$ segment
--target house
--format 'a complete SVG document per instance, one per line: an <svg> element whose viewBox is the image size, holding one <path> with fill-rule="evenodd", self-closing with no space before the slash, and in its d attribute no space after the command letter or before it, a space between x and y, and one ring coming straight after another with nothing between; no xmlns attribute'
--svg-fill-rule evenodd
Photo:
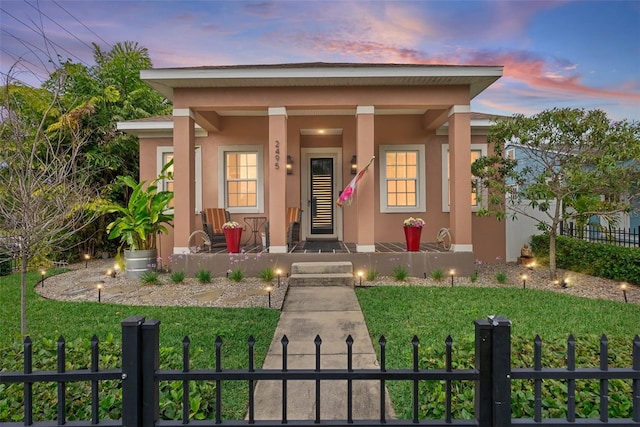
<svg viewBox="0 0 640 427"><path fill-rule="evenodd" d="M292 253L286 237L286 212L288 207L302 208L300 240L304 242L328 240L346 243L349 258L371 266L383 244L404 241L402 224L406 217L422 217L426 222L420 240L425 243L434 243L439 229L448 227L453 241L449 251L427 250L415 253L397 253L416 276L434 268L454 266L461 272L471 272L475 259L487 262L505 258L505 225L494 219L473 216L478 202L472 182L470 162L491 150L487 143L488 116L470 112L470 101L501 77L502 66L474 66L309 63L303 64L228 66L142 70L140 77L174 104L173 116L118 123L120 130L140 137L140 174L143 181L153 179L168 160L174 159L173 181L164 184L175 191L173 233L162 240L161 255L189 254L191 233L201 228L199 211L207 207L225 207L233 219L245 225L251 216L269 223L269 249L261 257L287 263L301 254ZM373 156L375 161L359 183L352 205L337 207L335 202L343 188ZM200 266L210 254L195 254Z"/></svg>

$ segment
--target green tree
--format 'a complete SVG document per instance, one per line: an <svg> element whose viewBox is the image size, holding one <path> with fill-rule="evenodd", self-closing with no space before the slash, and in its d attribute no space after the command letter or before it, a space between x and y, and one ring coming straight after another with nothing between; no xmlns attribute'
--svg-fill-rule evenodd
<svg viewBox="0 0 640 427"><path fill-rule="evenodd" d="M627 121L611 121L602 110L564 109L547 110L528 118L522 115L498 119L490 129L488 139L495 147L495 154L478 160L473 165L473 174L481 178L481 185L487 188L489 196L487 207L478 213L486 215L493 214L503 219L509 209L515 216L522 215L538 220L538 227L550 234L549 261L551 278L556 277L556 238L560 222L572 219L582 221L591 216L612 216L619 213L629 213L640 194L640 123ZM515 162L505 157L504 150L507 144L518 145L518 158ZM532 214L531 209L543 214L543 220Z"/></svg>
<svg viewBox="0 0 640 427"><path fill-rule="evenodd" d="M103 199L110 203L119 203L124 206L131 190L115 177L120 176L130 176L137 180L139 173L139 145L137 137L118 132L116 126L119 121L169 114L172 107L164 98L145 83L141 81L139 76L140 70L152 68L148 50L134 42L116 43L110 50L104 50L97 44L93 43L95 65L91 67L69 62L63 63L58 73L64 73L66 77L62 93L62 102L66 107L68 114L60 117L57 126L61 126L66 121L73 121L74 110L89 108L93 110L93 114L80 116L84 127L91 130L82 154L82 164L85 170L90 171L89 181L99 190ZM92 227L88 228L77 238L81 241L92 239L99 248L107 244L105 226L109 219L103 215ZM46 85L57 80L55 72Z"/></svg>

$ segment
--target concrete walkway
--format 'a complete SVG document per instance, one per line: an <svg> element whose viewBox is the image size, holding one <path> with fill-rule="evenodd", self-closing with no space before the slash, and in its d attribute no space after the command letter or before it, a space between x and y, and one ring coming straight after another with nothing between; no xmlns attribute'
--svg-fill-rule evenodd
<svg viewBox="0 0 640 427"><path fill-rule="evenodd" d="M360 307L352 287L334 286L330 287L290 287L283 307L281 316L264 364L264 369L282 369L282 338L285 334L289 341L287 348L287 364L289 369L315 369L315 347L314 340L317 334L321 337L321 369L347 369L347 347L345 342L349 334L353 339L353 369L379 367ZM314 420L316 411L315 404L315 381L287 381L287 420ZM261 381L255 387L255 420L282 420L282 381ZM321 381L320 411L322 420L347 419L347 381ZM379 419L380 409L379 381L353 381L353 419ZM387 392L386 414L388 418L393 415Z"/></svg>

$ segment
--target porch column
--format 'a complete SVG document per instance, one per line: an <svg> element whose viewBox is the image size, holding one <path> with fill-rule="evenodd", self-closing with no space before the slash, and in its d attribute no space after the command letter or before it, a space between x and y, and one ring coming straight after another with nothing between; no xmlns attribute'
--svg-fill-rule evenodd
<svg viewBox="0 0 640 427"><path fill-rule="evenodd" d="M356 238L356 252L375 252L374 230L375 206L374 207L375 192L375 188L373 176L373 171L379 163L375 162L373 167L365 174L358 185L355 201L357 216L356 227L357 231ZM374 106L358 106L356 112L356 150L358 170L365 166L374 154Z"/></svg>
<svg viewBox="0 0 640 427"><path fill-rule="evenodd" d="M449 112L449 128L450 172L450 229L453 240L451 250L455 252L472 252L472 218L471 195L471 144L470 105L454 105Z"/></svg>
<svg viewBox="0 0 640 427"><path fill-rule="evenodd" d="M195 229L195 115L189 108L183 109L173 109L173 116L174 127L173 138L174 162L174 242L173 254L189 253L188 242L189 236Z"/></svg>
<svg viewBox="0 0 640 427"><path fill-rule="evenodd" d="M287 116L286 107L271 107L268 109L269 119L269 142L268 159L269 183L268 190L270 243L269 250L270 253L287 253L286 230L286 226L285 222L286 216L286 164L287 142Z"/></svg>

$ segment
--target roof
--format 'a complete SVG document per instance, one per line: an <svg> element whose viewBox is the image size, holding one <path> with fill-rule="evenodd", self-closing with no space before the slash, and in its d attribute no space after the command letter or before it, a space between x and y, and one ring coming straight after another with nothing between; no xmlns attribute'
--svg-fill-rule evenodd
<svg viewBox="0 0 640 427"><path fill-rule="evenodd" d="M177 88L254 87L370 86L418 86L441 85L470 85L471 100L502 76L503 66L442 65L398 64L342 63L317 63L218 66L211 66L180 68L166 68L142 70L139 76L156 90L169 99L173 99L173 90Z"/></svg>

